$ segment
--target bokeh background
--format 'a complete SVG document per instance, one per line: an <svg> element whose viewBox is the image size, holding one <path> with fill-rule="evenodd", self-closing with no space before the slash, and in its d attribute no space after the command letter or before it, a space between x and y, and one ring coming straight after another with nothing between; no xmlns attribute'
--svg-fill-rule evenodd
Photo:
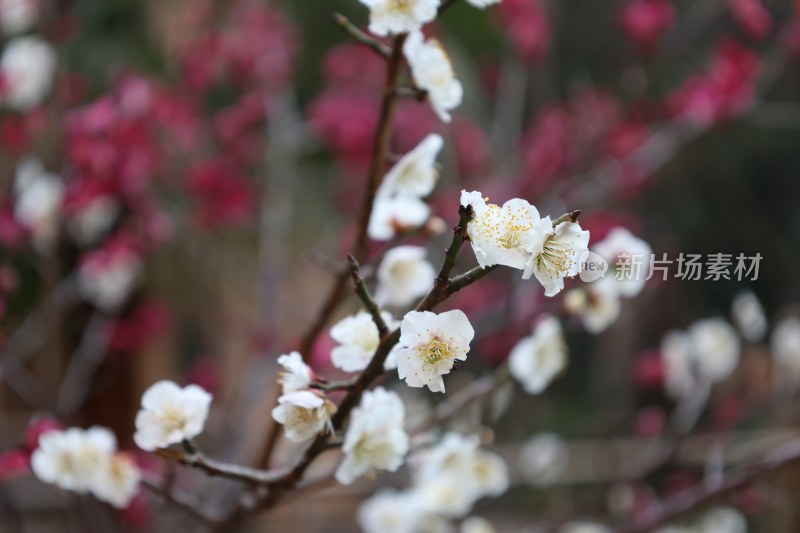
<svg viewBox="0 0 800 533"><path fill-rule="evenodd" d="M57 55L55 80L43 101L23 111L7 105L0 115L0 363L0 450L19 450L32 416L54 416L65 424L110 426L128 448L141 392L159 378L201 384L216 396L204 447L224 459L256 465L269 430L278 355L301 345L353 239L384 75L381 58L349 39L330 16L337 11L364 29L368 10L356 1L41 0L39 20L27 31L50 41ZM674 401L663 391L658 351L665 333L714 315L731 319L732 300L750 290L763 305L770 329L800 308L800 179L800 20L790 0L505 1L485 11L458 0L428 31L443 40L466 92L451 124L441 124L424 101L402 100L393 132L392 153L402 155L433 131L445 136L440 183L429 201L438 218L404 240L428 245L432 263L440 261L462 188L479 190L497 200L523 196L551 216L579 208L595 243L616 226L626 227L660 253L760 253L763 257L757 281L650 281L640 296L625 301L620 318L600 335L588 334L577 320L565 320L571 364L543 396L530 397L508 385L453 419L453 427L473 430L493 421L491 442L509 461L517 479L509 493L476 508L502 531L535 530L581 516L616 523L635 510L700 483L716 462L733 467L797 436L797 382L779 381L768 334L743 343L737 372L715 388L689 433L674 438ZM146 495L121 514L51 491L7 462L0 470L0 531L194 530L191 520ZM478 333L470 359L447 383L456 392L499 364L540 314L560 309L562 298L546 299L539 286L502 270L446 303L467 312ZM290 503L251 525L253 530L354 531L356 504L379 484L403 484L403 472ZM49 245L40 246L15 212L14 180L22 161L33 153L64 185L64 198ZM796 505L799 471L786 468L725 499L747 516L752 531L791 532L800 529ZM569 450L569 466L551 486L531 486L515 468L524 442L540 432L558 433ZM223 505L237 494L231 484L187 474L183 482L212 506ZM97 286L107 282L123 292L118 305L106 305L77 281L83 267ZM321 373L336 378L328 359L332 343L325 329L306 356ZM135 263L135 281L102 278L121 254ZM99 197L114 205L98 225L80 218ZM441 398L408 392L409 411L427 413ZM280 441L274 464L287 463L298 451ZM348 296L335 318L358 309L358 299ZM474 265L472 253L464 252L458 270ZM371 257L379 257L386 245L374 244Z"/></svg>

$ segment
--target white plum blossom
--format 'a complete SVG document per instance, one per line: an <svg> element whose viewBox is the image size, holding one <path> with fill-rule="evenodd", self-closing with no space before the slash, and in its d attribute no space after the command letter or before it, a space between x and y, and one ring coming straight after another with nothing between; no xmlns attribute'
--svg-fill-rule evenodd
<svg viewBox="0 0 800 533"><path fill-rule="evenodd" d="M277 363L284 368L279 374L279 382L282 388L282 394L308 389L314 380L314 374L311 368L304 363L301 353L294 351L288 354L284 354L278 357Z"/></svg>
<svg viewBox="0 0 800 533"><path fill-rule="evenodd" d="M284 433L291 442L299 443L311 439L324 430L330 430L330 418L336 407L328 400L322 396L312 391L297 391L280 396L278 404L272 411L273 419L284 426Z"/></svg>
<svg viewBox="0 0 800 533"><path fill-rule="evenodd" d="M380 343L380 335L377 327L370 313L363 311L355 315L346 317L333 326L330 331L330 336L340 344L331 351L331 362L335 367L347 372L356 372L366 369ZM383 312L382 317L387 326L394 327L396 321L387 313Z"/></svg>
<svg viewBox="0 0 800 533"><path fill-rule="evenodd" d="M611 533L612 531L610 528L602 524L588 521L573 521L575 522L570 522L563 525L557 530L557 533Z"/></svg>
<svg viewBox="0 0 800 533"><path fill-rule="evenodd" d="M182 388L172 381L164 380L154 384L146 390L142 397L141 408L136 417L134 440L142 450L151 451L194 438L202 432L209 412L212 396L198 385L189 385Z"/></svg>
<svg viewBox="0 0 800 533"><path fill-rule="evenodd" d="M768 327L768 323L761 303L756 295L751 291L745 290L738 293L734 298L731 308L731 313L733 321L737 328L745 339L753 344L762 341L766 335Z"/></svg>
<svg viewBox="0 0 800 533"><path fill-rule="evenodd" d="M42 103L50 91L52 86L56 67L56 53L51 45L42 38L35 36L21 36L12 38L5 45L0 63L0 74L3 78L4 82L0 95L0 103L16 111L25 112L31 110Z"/></svg>
<svg viewBox="0 0 800 533"><path fill-rule="evenodd" d="M14 35L28 31L35 25L39 17L41 5L40 4L41 0L0 0L0 30L4 36L9 36Z"/></svg>
<svg viewBox="0 0 800 533"><path fill-rule="evenodd" d="M673 398L678 399L689 397L695 388L696 382L693 369L693 356L691 344L688 334L682 331L673 330L667 333L662 339L660 349L661 356L664 367L664 385L666 390Z"/></svg>
<svg viewBox="0 0 800 533"><path fill-rule="evenodd" d="M78 243L85 246L96 241L110 229L120 210L119 202L112 195L104 194L94 198L75 212L70 215L67 221L67 226L70 236Z"/></svg>
<svg viewBox="0 0 800 533"><path fill-rule="evenodd" d="M697 533L747 533L748 529L747 521L741 513L732 507L718 507L705 512L696 529Z"/></svg>
<svg viewBox="0 0 800 533"><path fill-rule="evenodd" d="M716 383L725 379L733 372L738 364L740 356L740 341L734 328L724 319L718 317L700 320L691 325L688 331L693 352L696 366L701 378L711 383Z"/></svg>
<svg viewBox="0 0 800 533"><path fill-rule="evenodd" d="M543 433L533 437L524 444L520 453L519 462L520 470L526 482L535 486L546 486L554 484L563 478L569 465L569 452L563 440L557 435L549 433Z"/></svg>
<svg viewBox="0 0 800 533"><path fill-rule="evenodd" d="M773 358L780 369L779 376L785 375L795 381L800 375L800 318L792 315L781 320L777 325L771 335L770 344L771 351Z"/></svg>
<svg viewBox="0 0 800 533"><path fill-rule="evenodd" d="M403 428L405 413L402 401L396 393L380 388L365 392L359 406L353 411L342 449L346 456L336 471L336 478L340 483L349 484L362 475L367 475L379 470L396 471L402 464L409 447L409 438Z"/></svg>
<svg viewBox="0 0 800 533"><path fill-rule="evenodd" d="M466 359L470 343L474 336L474 330L465 314L460 309L437 314L427 311L412 311L406 314L400 326L401 333L399 343L403 347L396 352L396 358L399 377L412 387L420 387L427 386L432 392L445 392L444 382L441 376L449 373L457 360L462 361Z"/></svg>
<svg viewBox="0 0 800 533"><path fill-rule="evenodd" d="M409 65L416 87L427 92L427 97L434 111L443 122L451 122L450 111L460 105L463 97L463 88L460 82L456 79L449 57L439 42L434 39L424 40L423 34L419 31L411 32L403 45L403 51Z"/></svg>
<svg viewBox="0 0 800 533"><path fill-rule="evenodd" d="M546 236L552 232L552 225L549 219L540 219L537 209L525 200L513 199L506 202L502 207L495 204L487 204L487 199L478 191L461 191L461 206L472 206L474 216L467 226L467 234L479 265L484 268L498 264L522 270L530 259L533 251L540 252Z"/></svg>
<svg viewBox="0 0 800 533"><path fill-rule="evenodd" d="M598 334L604 331L618 319L621 312L622 304L620 295L616 288L617 283L607 277L582 288L572 289L565 294L565 306L570 313L577 316L587 331L594 334Z"/></svg>
<svg viewBox="0 0 800 533"><path fill-rule="evenodd" d="M551 381L565 368L567 361L567 350L559 320L552 316L547 316L537 324L532 335L521 339L512 350L509 356L509 368L512 375L522 386L528 394L538 394L544 391Z"/></svg>
<svg viewBox="0 0 800 533"><path fill-rule="evenodd" d="M137 493L142 476L141 472L134 459L128 454L117 452L108 458L104 466L94 476L91 483L91 491L99 500L104 501L119 509L126 508Z"/></svg>
<svg viewBox="0 0 800 533"><path fill-rule="evenodd" d="M106 466L117 446L116 438L108 429L96 426L85 430L78 428L71 428L61 431L48 431L39 438L39 446L31 456L31 467L37 478L47 483L53 484L63 489L81 493L89 491L95 477Z"/></svg>
<svg viewBox="0 0 800 533"><path fill-rule="evenodd" d="M453 517L464 516L478 499L488 496L499 496L507 490L510 482L507 465L499 456L480 448L478 436L474 435L467 437L453 432L446 434L438 444L415 458L414 483L426 504L435 513Z"/></svg>
<svg viewBox="0 0 800 533"><path fill-rule="evenodd" d="M89 253L79 266L77 278L79 291L85 299L104 311L111 312L117 311L127 300L137 285L143 271L143 267L139 255L132 246L124 242L112 242L103 249Z"/></svg>
<svg viewBox="0 0 800 533"><path fill-rule="evenodd" d="M391 34L399 34L418 30L425 24L431 21L436 17L441 0L358 0L370 9L370 16L369 31L380 36L385 36Z"/></svg>
<svg viewBox="0 0 800 533"><path fill-rule="evenodd" d="M539 250L534 249L532 254L525 264L523 279L529 279L533 274L545 289L545 296L554 296L564 288L564 277L573 277L580 272L580 266L579 257L588 249L589 231L583 230L578 223L565 221L552 228L549 217L544 219L549 230Z"/></svg>
<svg viewBox="0 0 800 533"><path fill-rule="evenodd" d="M474 6L482 9L491 5L497 4L501 2L501 0L467 0L468 3Z"/></svg>
<svg viewBox="0 0 800 533"><path fill-rule="evenodd" d="M497 531L490 522L484 518L477 516L470 516L461 523L460 533L494 533Z"/></svg>
<svg viewBox="0 0 800 533"><path fill-rule="evenodd" d="M406 306L428 293L432 287L436 272L432 264L426 260L427 251L424 247L407 245L393 248L386 253L377 269L376 275L378 284L375 293L375 301L381 305L401 307Z"/></svg>
<svg viewBox="0 0 800 533"><path fill-rule="evenodd" d="M399 195L376 197L368 225L368 234L371 239L379 241L388 241L395 237L397 233L403 233L417 228L425 224L430 215L430 208L424 201L415 197Z"/></svg>
<svg viewBox="0 0 800 533"><path fill-rule="evenodd" d="M645 285L652 253L652 249L647 242L635 236L628 230L620 226L611 230L605 239L593 245L592 250L606 260L611 268L626 269L626 271L610 271L605 279L614 280L617 291L624 297L632 297L637 295L641 292Z"/></svg>
<svg viewBox="0 0 800 533"><path fill-rule="evenodd" d="M423 198L431 194L437 182L439 175L436 165L436 159L444 144L443 138L437 134L429 134L416 147L401 158L386 174L376 194L380 197L398 195L410 197Z"/></svg>
<svg viewBox="0 0 800 533"><path fill-rule="evenodd" d="M676 399L686 398L701 389L697 387L713 385L729 377L738 364L740 356L740 342L734 328L723 319L718 317L700 320L691 325L687 331L672 331L663 337L660 349L665 371L665 388Z"/></svg>
<svg viewBox="0 0 800 533"><path fill-rule="evenodd" d="M34 245L40 252L44 252L51 248L55 242L59 232L61 211L64 194L64 186L60 177L45 170L40 160L31 157L23 160L17 167L15 179L15 191L17 196L14 208L16 220L30 231Z"/></svg>
<svg viewBox="0 0 800 533"><path fill-rule="evenodd" d="M417 494L410 492L400 492L384 489L364 501L360 506L357 513L358 523L365 533L415 533L419 531L418 526L425 512L421 501Z"/></svg>

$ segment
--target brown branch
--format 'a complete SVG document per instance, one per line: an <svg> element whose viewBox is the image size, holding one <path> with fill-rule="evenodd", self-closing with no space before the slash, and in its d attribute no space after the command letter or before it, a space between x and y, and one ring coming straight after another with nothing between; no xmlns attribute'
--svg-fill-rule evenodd
<svg viewBox="0 0 800 533"><path fill-rule="evenodd" d="M355 291L367 309L378 329L380 337L384 337L389 330L384 320L379 307L373 298L360 274L360 267L358 262L353 255L348 255L348 259L350 266L350 271L355 287Z"/></svg>
<svg viewBox="0 0 800 533"><path fill-rule="evenodd" d="M268 484L280 479L285 476L287 471L283 469L266 471L235 464L225 463L209 458L199 451L185 451L169 449L157 449L156 454L165 459L201 470L212 476L218 476L253 484Z"/></svg>
<svg viewBox="0 0 800 533"><path fill-rule="evenodd" d="M381 42L365 33L358 28L343 15L335 12L332 16L335 22L347 33L354 39L360 43L368 47L377 53L382 57L387 58L392 54L392 49Z"/></svg>
<svg viewBox="0 0 800 533"><path fill-rule="evenodd" d="M358 221L358 229L352 255L359 260L363 260L367 250L368 235L367 230L379 184L381 180L388 154L393 121L397 98L395 92L403 57L402 49L406 34L395 37L390 54L387 54L387 72L378 125L376 131L364 198ZM304 358L310 357L317 339L346 294L346 283L349 276L349 271L343 271L336 278L316 318L302 338L300 345L300 352ZM279 436L279 425L273 422L269 427L264 449L258 464L267 466Z"/></svg>
<svg viewBox="0 0 800 533"><path fill-rule="evenodd" d="M142 487L161 498L166 502L205 525L213 527L219 522L219 519L206 514L199 510L195 504L189 502L185 497L177 495L174 491L161 486L152 481L144 479L141 483Z"/></svg>
<svg viewBox="0 0 800 533"><path fill-rule="evenodd" d="M713 501L717 500L745 488L763 476L776 471L784 467L800 462L800 439L796 439L776 448L763 459L755 462L750 466L729 474L718 484L711 486L700 486L694 489L685 491L636 519L630 524L618 529L622 533L645 533L656 529L661 526L674 521Z"/></svg>

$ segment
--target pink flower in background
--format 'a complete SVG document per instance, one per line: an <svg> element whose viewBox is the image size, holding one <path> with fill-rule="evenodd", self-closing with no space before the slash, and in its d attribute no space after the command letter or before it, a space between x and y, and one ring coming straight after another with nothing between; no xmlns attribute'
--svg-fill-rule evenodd
<svg viewBox="0 0 800 533"><path fill-rule="evenodd" d="M171 311L166 303L156 300L150 300L142 303L122 317L118 318L109 324L109 350L132 354L137 352L149 343L159 338L169 328L171 321Z"/></svg>
<svg viewBox="0 0 800 533"><path fill-rule="evenodd" d="M372 147L374 131L378 121L378 95L367 92L331 88L324 91L313 101L309 108L308 113L312 126L335 156L344 162L356 167L365 167Z"/></svg>
<svg viewBox="0 0 800 533"><path fill-rule="evenodd" d="M14 206L7 204L0 204L0 244L10 248L15 248L20 246L25 242L27 231L17 220L14 213Z"/></svg>
<svg viewBox="0 0 800 533"><path fill-rule="evenodd" d="M47 417L41 418L33 418L29 423L25 433L25 440L26 446L29 451L33 451L39 447L39 438L46 433L53 431L60 431L64 429L63 425L55 419Z"/></svg>
<svg viewBox="0 0 800 533"><path fill-rule="evenodd" d="M10 449L0 453L0 481L4 482L28 474L30 470L30 461L29 452L21 449Z"/></svg>
<svg viewBox="0 0 800 533"><path fill-rule="evenodd" d="M479 177L489 165L491 157L491 151L490 142L483 128L476 123L467 119L458 119L452 128L452 139L456 153L459 173L466 179Z"/></svg>
<svg viewBox="0 0 800 533"><path fill-rule="evenodd" d="M218 392L223 380L222 368L217 360L209 356L205 356L195 359L186 375L185 383L199 386L213 395Z"/></svg>
<svg viewBox="0 0 800 533"><path fill-rule="evenodd" d="M658 41L663 34L674 26L675 20L675 9L669 0L632 0L621 9L620 20L623 30L632 41L645 52L651 52L657 47Z"/></svg>
<svg viewBox="0 0 800 533"><path fill-rule="evenodd" d="M540 62L546 54L551 40L551 30L544 4L541 0L505 0L497 6L500 24L510 39L519 55L526 60L533 62Z"/></svg>
<svg viewBox="0 0 800 533"><path fill-rule="evenodd" d="M328 52L323 60L323 76L329 86L355 86L381 90L385 73L385 62L372 51L363 46L355 44L345 44L334 47Z"/></svg>
<svg viewBox="0 0 800 533"><path fill-rule="evenodd" d="M686 119L700 126L706 127L737 116L751 107L754 101L755 85L760 69L759 59L753 51L733 40L728 39L721 42L717 47L707 73L689 77L668 99L668 105L675 116Z"/></svg>
<svg viewBox="0 0 800 533"><path fill-rule="evenodd" d="M771 14L766 8L761 0L727 0L727 5L732 17L742 30L750 37L755 40L760 41L767 37L772 27L773 22Z"/></svg>
<svg viewBox="0 0 800 533"><path fill-rule="evenodd" d="M188 171L187 182L190 193L194 195L197 201L195 218L202 229L217 229L222 227L242 225L251 219L255 205L256 193L247 176L234 162L224 158L214 158L197 164Z"/></svg>

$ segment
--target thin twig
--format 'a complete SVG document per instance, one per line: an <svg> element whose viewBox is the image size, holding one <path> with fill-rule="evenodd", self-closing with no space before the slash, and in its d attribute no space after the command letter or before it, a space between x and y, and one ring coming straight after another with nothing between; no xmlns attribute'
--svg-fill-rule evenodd
<svg viewBox="0 0 800 533"><path fill-rule="evenodd" d="M281 479L288 472L284 469L272 470L260 470L236 464L225 463L209 458L200 452L188 450L184 451L169 449L160 449L155 451L160 457L201 470L212 476L218 476L253 484L268 484Z"/></svg>
<svg viewBox="0 0 800 533"><path fill-rule="evenodd" d="M360 43L368 47L377 53L382 57L387 58L392 54L392 49L381 42L365 33L358 28L343 15L335 12L332 16L335 22L347 33L354 39Z"/></svg>
<svg viewBox="0 0 800 533"><path fill-rule="evenodd" d="M737 471L726 475L721 482L710 486L701 486L684 492L656 507L650 512L640 516L632 523L619 529L620 533L643 533L654 530L661 526L674 521L702 506L742 489L748 486L763 476L787 466L800 462L800 439L796 439L776 448L763 459Z"/></svg>
<svg viewBox="0 0 800 533"><path fill-rule="evenodd" d="M360 267L358 262L353 255L348 255L348 259L350 266L350 271L355 287L355 291L367 309L378 329L379 335L381 338L388 332L388 328L384 320L379 307L371 295L367 286L360 274Z"/></svg>
<svg viewBox="0 0 800 533"><path fill-rule="evenodd" d="M158 496L168 503L200 522L210 527L214 526L220 521L217 518L207 515L198 509L196 505L188 501L185 497L177 495L174 490L169 490L159 485L152 481L144 479L141 483L143 487L152 493Z"/></svg>

